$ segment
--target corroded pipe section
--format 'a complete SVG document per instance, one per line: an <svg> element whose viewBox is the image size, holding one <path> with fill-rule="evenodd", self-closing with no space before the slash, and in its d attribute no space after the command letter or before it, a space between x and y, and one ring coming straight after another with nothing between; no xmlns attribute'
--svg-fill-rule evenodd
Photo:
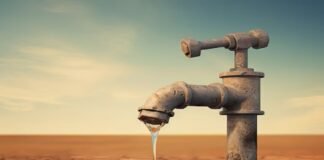
<svg viewBox="0 0 324 160"><path fill-rule="evenodd" d="M251 69L243 68L236 68L229 72L221 73L220 76L223 80L223 84L228 87L229 90L235 90L236 95L232 96L241 98L235 102L229 103L223 107L223 111L219 114L227 115L227 160L257 160L257 115L261 115L265 113L260 110L260 79L265 75L261 72L255 72Z"/></svg>
<svg viewBox="0 0 324 160"><path fill-rule="evenodd" d="M174 114L173 110L176 108L181 109L185 108L187 106L207 106L214 109L218 109L222 106L226 104L228 92L225 86L221 84L216 83L208 85L190 85L183 82L178 82L162 88L158 90L153 94L149 97L143 106L138 109L140 113L138 119L147 123L156 124L167 123L169 122L169 118L173 116Z"/></svg>
<svg viewBox="0 0 324 160"><path fill-rule="evenodd" d="M228 115L227 118L227 160L256 160L257 158L257 116L253 115Z"/></svg>

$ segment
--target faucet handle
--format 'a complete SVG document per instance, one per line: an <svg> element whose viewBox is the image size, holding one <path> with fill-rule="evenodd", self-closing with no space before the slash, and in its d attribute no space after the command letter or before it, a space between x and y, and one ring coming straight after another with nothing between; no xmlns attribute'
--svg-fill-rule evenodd
<svg viewBox="0 0 324 160"><path fill-rule="evenodd" d="M200 56L201 52L201 50L206 49L216 48L221 47L228 47L229 43L226 39L216 39L204 41L197 41L193 39L183 39L181 42L181 47L182 51L185 55L186 56L190 58L195 57L196 57Z"/></svg>
<svg viewBox="0 0 324 160"><path fill-rule="evenodd" d="M251 47L255 48L253 49L258 49L267 47L269 42L269 38L268 33L260 29L255 29L248 32L245 32L231 33L227 35L220 39L216 39L204 41L198 41L191 39L183 39L181 42L181 47L182 51L185 55L186 56L190 58L200 56L201 52L201 50L208 49L223 47L224 47L230 50L234 50L234 51L247 49Z"/></svg>

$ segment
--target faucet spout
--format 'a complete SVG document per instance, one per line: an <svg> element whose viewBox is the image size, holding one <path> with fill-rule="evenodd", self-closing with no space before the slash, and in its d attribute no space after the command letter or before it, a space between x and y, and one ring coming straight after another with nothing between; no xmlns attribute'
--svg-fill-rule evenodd
<svg viewBox="0 0 324 160"><path fill-rule="evenodd" d="M188 106L207 106L213 109L219 109L227 103L228 95L228 90L223 84L215 83L208 85L190 85L185 83L181 81L182 82L177 82L170 85L162 88L158 90L149 97L143 106L138 109L139 115L138 119L146 123L157 124L168 123L170 117L174 116L173 109L182 109Z"/></svg>

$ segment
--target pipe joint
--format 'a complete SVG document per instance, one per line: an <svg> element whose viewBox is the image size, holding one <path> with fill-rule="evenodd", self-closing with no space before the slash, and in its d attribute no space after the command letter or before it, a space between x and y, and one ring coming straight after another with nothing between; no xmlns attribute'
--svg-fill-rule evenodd
<svg viewBox="0 0 324 160"><path fill-rule="evenodd" d="M140 113L138 118L142 121L149 123L154 124L168 123L170 117L174 116L173 109L182 109L188 106L207 106L213 109L219 109L227 103L228 99L228 90L224 85L216 83L208 85L190 85L183 82L178 82L162 88L158 90L148 98L144 105L138 109Z"/></svg>

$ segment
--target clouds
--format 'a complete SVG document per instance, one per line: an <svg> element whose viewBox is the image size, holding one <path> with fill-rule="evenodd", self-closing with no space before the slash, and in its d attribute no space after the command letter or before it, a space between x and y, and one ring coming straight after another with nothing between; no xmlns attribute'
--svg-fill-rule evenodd
<svg viewBox="0 0 324 160"><path fill-rule="evenodd" d="M0 107L11 110L20 111L25 111L30 110L36 106L46 106L65 105L64 99L68 97L86 97L89 92L94 91L101 87L114 86L115 81L131 72L136 68L120 61L116 58L122 54L127 54L131 49L137 36L136 31L132 26L124 25L106 24L95 16L93 10L83 2L79 1L47 1L37 5L46 17L51 14L49 22L56 25L52 29L51 25L46 28L38 23L30 23L36 31L32 34L28 34L12 45L11 50L0 50L2 52L7 54L0 55L0 73L2 76L0 79L0 88L2 91L0 94ZM125 94L119 94L111 93L111 95L120 95L118 97ZM42 17L34 20L38 22ZM48 20L41 20L44 22Z"/></svg>
<svg viewBox="0 0 324 160"><path fill-rule="evenodd" d="M97 48L105 48L105 50L112 54L124 54L131 50L137 37L138 37L136 28L128 23L126 22L120 22L119 20L116 22L105 17L105 19L101 19L97 17L96 13L90 5L84 2L78 1L52 1L49 3L45 3L43 6L44 11L51 13L56 14L56 16L61 18L56 20L72 23L72 26L74 26L73 32L79 31L76 36L83 38L83 41L87 41L89 46L95 44Z"/></svg>
<svg viewBox="0 0 324 160"><path fill-rule="evenodd" d="M291 119L294 119L299 122L300 122L306 126L314 127L318 129L318 130L322 130L324 127L324 121L323 117L324 111L324 95L312 95L314 96L297 97L289 99L287 102L291 109L297 109L301 111L302 113L298 115Z"/></svg>
<svg viewBox="0 0 324 160"><path fill-rule="evenodd" d="M295 107L302 107L306 108L311 109L315 108L320 107L324 108L324 95L315 95L313 96L301 97L297 97L289 99L288 100L287 102L290 106Z"/></svg>
<svg viewBox="0 0 324 160"><path fill-rule="evenodd" d="M272 128L279 128L274 132L283 133L288 133L311 134L319 134L323 132L324 124L323 114L324 114L324 95L312 95L314 96L294 97L286 100L286 102L281 106L287 107L286 111L280 119L278 119L281 123L272 124L275 126Z"/></svg>
<svg viewBox="0 0 324 160"><path fill-rule="evenodd" d="M30 109L41 104L54 105L63 103L61 99L65 97L78 97L85 96L88 91L96 87L97 83L103 80L107 80L112 81L126 74L130 71L129 67L114 61L107 62L109 61L102 62L92 57L87 56L88 54L76 51L57 48L52 48L28 46L26 47L19 48L17 54L1 59L2 71L6 70L10 70L10 72L3 72L0 82L0 87L2 91L0 94L0 103L2 108L22 111Z"/></svg>

